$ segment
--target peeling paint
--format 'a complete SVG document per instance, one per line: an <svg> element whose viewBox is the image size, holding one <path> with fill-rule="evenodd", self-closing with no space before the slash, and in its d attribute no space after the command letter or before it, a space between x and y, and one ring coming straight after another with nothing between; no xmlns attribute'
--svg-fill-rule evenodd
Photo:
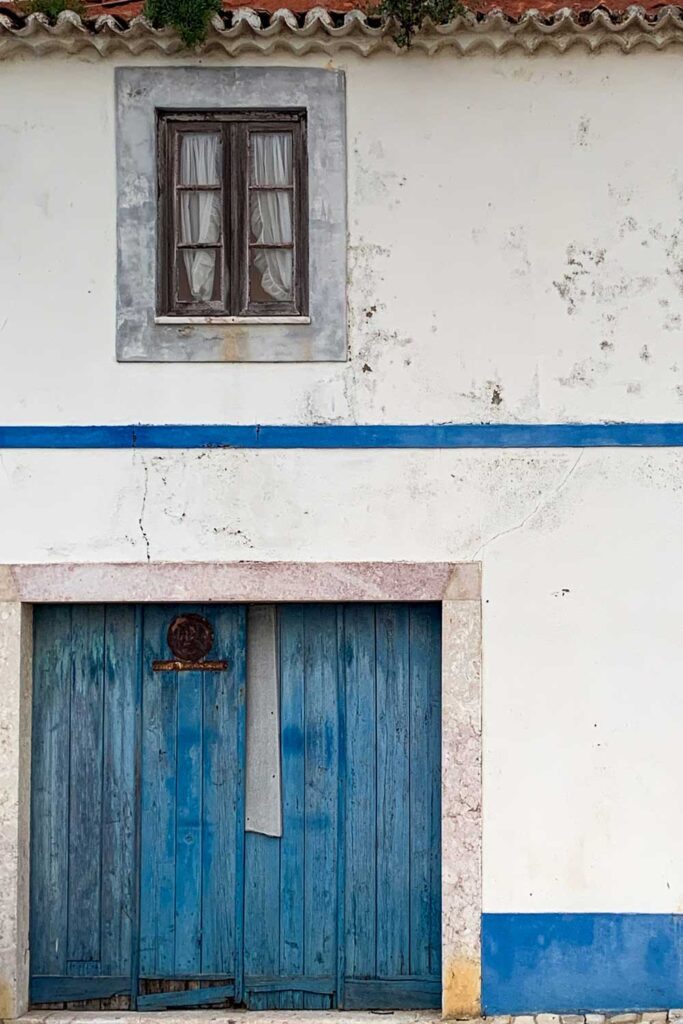
<svg viewBox="0 0 683 1024"><path fill-rule="evenodd" d="M600 248L593 250L585 248L579 250L573 243L567 247L566 254L567 269L561 279L553 281L553 285L562 299L566 302L568 315L573 315L576 311L578 306L586 297L590 291L583 279L591 277L594 270L605 262L605 250Z"/></svg>
<svg viewBox="0 0 683 1024"><path fill-rule="evenodd" d="M587 359L583 361L575 363L568 376L558 378L558 381L562 386L571 388L576 387L580 387L591 388L595 386L597 377L606 372L608 368L608 364L604 362L597 362L592 359Z"/></svg>
<svg viewBox="0 0 683 1024"><path fill-rule="evenodd" d="M513 255L515 262L512 271L513 276L520 278L526 278L532 273L532 266L529 254L529 245L526 231L523 225L517 225L509 229L506 234L503 241L503 248Z"/></svg>

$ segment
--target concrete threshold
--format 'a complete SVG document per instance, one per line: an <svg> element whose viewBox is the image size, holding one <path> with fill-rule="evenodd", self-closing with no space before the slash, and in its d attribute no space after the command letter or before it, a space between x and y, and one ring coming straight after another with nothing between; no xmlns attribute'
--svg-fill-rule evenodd
<svg viewBox="0 0 683 1024"><path fill-rule="evenodd" d="M158 1021L162 1024L336 1024L379 1024L383 1017L393 1024L434 1024L442 1019L439 1011L337 1011L297 1010L269 1011L229 1010L188 1010L152 1010L144 1012L119 1010L97 1011L55 1010L34 1010L15 1020L11 1024L153 1024Z"/></svg>

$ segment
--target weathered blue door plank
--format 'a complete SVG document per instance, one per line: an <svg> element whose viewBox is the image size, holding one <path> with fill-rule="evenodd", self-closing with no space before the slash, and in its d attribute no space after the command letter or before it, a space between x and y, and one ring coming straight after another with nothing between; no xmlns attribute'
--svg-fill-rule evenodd
<svg viewBox="0 0 683 1024"><path fill-rule="evenodd" d="M280 680L281 692L282 804L283 832L280 844L281 899L280 914L280 971L284 977L304 974L304 909L303 874L305 850L305 733L304 710L304 607L299 605L281 607L279 615ZM283 1009L301 1009L303 1005L302 989L293 989L282 991L278 1006Z"/></svg>
<svg viewBox="0 0 683 1024"><path fill-rule="evenodd" d="M279 969L280 850L280 839L250 832L246 836L245 865L245 919L244 942L244 972L246 976L260 977L278 975ZM273 1006L273 998L266 995L246 992L248 1006L253 1009L266 1009Z"/></svg>
<svg viewBox="0 0 683 1024"><path fill-rule="evenodd" d="M346 693L346 754L345 989L342 1002L346 1008L416 1008L440 1005L440 631L438 606L393 604L370 607L349 606L345 609L343 650Z"/></svg>
<svg viewBox="0 0 683 1024"><path fill-rule="evenodd" d="M289 975L282 974L271 978L263 976L257 978L246 976L245 981L246 987L253 993L279 993L281 997L285 995L300 995L307 993L331 997L335 991L335 978L331 976L322 976L311 978L303 974Z"/></svg>
<svg viewBox="0 0 683 1024"><path fill-rule="evenodd" d="M202 821L203 817L202 796L202 752L203 680L201 672L185 672L175 674L178 695L176 780L175 887L175 974L200 976L201 972L201 941Z"/></svg>
<svg viewBox="0 0 683 1024"><path fill-rule="evenodd" d="M86 978L67 976L48 976L32 976L30 983L29 995L30 1003L41 1003L79 1001L112 997L129 991L131 979L127 976L102 976L94 978Z"/></svg>
<svg viewBox="0 0 683 1024"><path fill-rule="evenodd" d="M127 974L131 968L132 923L135 911L135 886L137 870L135 851L136 794L135 790L137 673L134 606L108 606L106 610L104 653L103 770L102 788L101 947L100 973L105 974Z"/></svg>
<svg viewBox="0 0 683 1024"><path fill-rule="evenodd" d="M134 870L132 882L131 939L129 1005L131 1010L136 1010L139 991L140 963L141 855L142 827L141 823L142 789L143 723L142 705L144 666L144 614L142 605L137 605L134 610L134 670L135 680L134 757L135 818L134 823L132 859Z"/></svg>
<svg viewBox="0 0 683 1024"><path fill-rule="evenodd" d="M441 979L399 977L395 979L369 980L355 979L346 981L346 1009L404 1009L437 1008L441 1005Z"/></svg>
<svg viewBox="0 0 683 1024"><path fill-rule="evenodd" d="M410 785L411 818L410 853L410 932L411 938L410 973L417 976L441 976L441 801L440 797L441 763L441 606L412 606L410 616L410 754L412 767Z"/></svg>
<svg viewBox="0 0 683 1024"><path fill-rule="evenodd" d="M31 913L30 929L32 992L40 991L45 1001L51 988L55 1000L72 978L82 998L96 998L101 984L120 986L123 976L130 987L132 906L134 893L135 753L135 645L134 610L128 606L36 607L34 618L34 678L33 711Z"/></svg>
<svg viewBox="0 0 683 1024"><path fill-rule="evenodd" d="M228 661L228 671L218 673L206 672L203 678L203 753L202 938L201 972L203 977L219 974L235 977L237 957L241 962L242 950L238 943L236 906L241 903L242 895L239 888L237 864L243 845L243 804L240 799L243 789L244 749L243 745L245 672L245 611L243 605L214 609L212 614L215 640L212 656Z"/></svg>
<svg viewBox="0 0 683 1024"><path fill-rule="evenodd" d="M377 806L376 783L376 678L375 609L370 605L348 605L344 611L344 653L346 693L347 775L346 800L346 865L345 898L346 942L345 959L347 977L376 977L376 822Z"/></svg>
<svg viewBox="0 0 683 1024"><path fill-rule="evenodd" d="M337 707L338 687L337 608L333 605L308 605L304 611L305 633L304 651L305 725L305 842L303 903L304 907L304 971L307 976L334 975L336 967L337 913L337 822L338 722ZM304 999L304 1009L326 1009L330 1007L330 998L306 992Z"/></svg>
<svg viewBox="0 0 683 1024"><path fill-rule="evenodd" d="M409 714L410 706L409 649L409 606L392 604L376 606L376 630L377 802L376 838L377 848L377 977L395 977L409 972L410 923L410 905L407 896L410 890L410 782L411 776Z"/></svg>
<svg viewBox="0 0 683 1024"><path fill-rule="evenodd" d="M245 837L246 805L246 698L247 677L246 662L247 653L246 630L246 609L242 607L235 622L235 628L231 639L235 669L235 704L236 720L235 759L236 812L235 817L236 843L235 848L235 898L234 902L235 922L235 1003L239 1005L244 1002L244 961L245 877L246 841Z"/></svg>
<svg viewBox="0 0 683 1024"><path fill-rule="evenodd" d="M176 991L168 991L140 996L137 1000L138 1010L148 1010L179 1007L193 1007L204 1005L218 1004L234 996L234 983L216 986L208 986L196 989L191 989Z"/></svg>
<svg viewBox="0 0 683 1024"><path fill-rule="evenodd" d="M72 961L100 961L100 887L102 811L102 780L104 660L103 656L105 611L103 606L82 605L73 607L72 636L73 672L71 708L68 913L69 921L67 960Z"/></svg>
<svg viewBox="0 0 683 1024"><path fill-rule="evenodd" d="M142 733L141 840L140 865L140 977L173 977L175 972L176 794L177 758L177 708L178 686L176 673L153 672L152 661L165 655L168 624L178 610L171 606L154 606L145 609L142 668L142 698L143 706Z"/></svg>
<svg viewBox="0 0 683 1024"><path fill-rule="evenodd" d="M233 977L238 988L242 971L241 925L244 815L245 615L244 606L164 606L145 609L145 651L143 659L143 752L141 882L141 977L172 978ZM170 622L179 612L200 614L211 622L214 634L212 657L226 659L227 669L220 672L182 671L152 671L152 661L166 657L166 635Z"/></svg>
<svg viewBox="0 0 683 1024"><path fill-rule="evenodd" d="M34 610L34 681L33 696L31 798L31 900L30 925L31 967L32 975L65 975L67 962L68 888L69 750L71 686L73 670L71 652L71 607L36 606Z"/></svg>
<svg viewBox="0 0 683 1024"><path fill-rule="evenodd" d="M346 945L346 901L345 894L346 872L347 742L346 715L346 676L344 614L344 608L340 605L337 616L337 638L338 680L337 713L338 747L339 754L337 778L337 877L336 980L333 1005L336 1009L345 1006Z"/></svg>

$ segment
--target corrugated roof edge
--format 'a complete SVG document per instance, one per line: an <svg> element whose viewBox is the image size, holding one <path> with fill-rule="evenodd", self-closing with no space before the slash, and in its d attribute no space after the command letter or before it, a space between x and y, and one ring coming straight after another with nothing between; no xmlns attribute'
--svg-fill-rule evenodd
<svg viewBox="0 0 683 1024"><path fill-rule="evenodd" d="M270 55L284 52L296 55L353 52L366 57L380 51L405 55L411 52L430 55L449 49L456 57L477 53L498 54L512 50L531 54L541 51L563 53L575 48L591 52L611 47L627 53L639 48L660 50L683 43L683 9L669 5L649 10L633 5L621 13L600 8L584 12L563 8L550 14L528 9L516 18L497 10L486 13L469 13L444 26L427 23L415 37L410 51L399 48L392 38L397 28L390 22L380 23L357 9L343 14L318 7L299 15L285 8L269 13L241 7L214 17L208 37L199 52L238 57L244 54ZM136 16L129 21L109 14L83 20L73 12L63 12L53 24L40 13L23 18L10 8L0 9L0 59L31 52L38 57L58 52L70 54L93 52L105 57L115 54L139 55L150 51L170 55L187 52L177 34L169 29L155 29L144 17Z"/></svg>

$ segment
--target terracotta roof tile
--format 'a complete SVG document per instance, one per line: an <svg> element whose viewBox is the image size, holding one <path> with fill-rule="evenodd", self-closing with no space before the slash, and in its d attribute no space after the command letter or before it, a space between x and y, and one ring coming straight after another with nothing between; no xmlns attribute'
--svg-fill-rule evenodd
<svg viewBox="0 0 683 1024"><path fill-rule="evenodd" d="M431 55L444 52L463 57L469 54L519 52L531 55L541 52L568 53L578 48L593 54L607 48L630 54L640 49L661 50L683 46L683 8L644 0L644 6L630 6L626 0L611 0L610 6L586 7L586 0L534 0L487 0L464 0L472 10L448 25L435 26L429 22L413 37L413 51ZM213 18L202 51L238 58L245 54L273 55L284 51L297 56L313 53L330 55L353 52L365 57L378 52L407 53L395 40L396 25L391 19L386 23L358 9L358 0L291 0L287 10L281 6L283 0L259 0L256 9L241 6L234 0L224 0L223 19ZM37 55L93 53L105 58L116 53L137 54L151 50L170 56L183 52L186 46L171 28L156 29L139 16L144 0L86 0L86 19L66 10L53 22L41 14L27 16L19 3L0 0L0 60L24 53Z"/></svg>
<svg viewBox="0 0 683 1024"><path fill-rule="evenodd" d="M576 16L584 16L588 19L593 11L600 10L613 15L624 15L632 5L633 0L610 0L609 4L591 4L583 0L469 0L465 0L466 6L478 13L485 14L500 10L509 19L517 20L528 11L538 12L541 16L551 16L564 9L569 10ZM248 0L223 0L223 9L227 12L248 6L267 17L285 7L297 16L316 8L322 8L332 13L343 14L356 10L365 11L371 4L362 0L258 0L249 4ZM144 5L143 0L85 0L86 18L94 18L104 15L111 15L123 22L127 22L140 14ZM647 13L654 13L663 9L666 5L659 0L640 0L639 7ZM16 16L21 10L21 4L10 2L0 4L0 12L10 12Z"/></svg>

